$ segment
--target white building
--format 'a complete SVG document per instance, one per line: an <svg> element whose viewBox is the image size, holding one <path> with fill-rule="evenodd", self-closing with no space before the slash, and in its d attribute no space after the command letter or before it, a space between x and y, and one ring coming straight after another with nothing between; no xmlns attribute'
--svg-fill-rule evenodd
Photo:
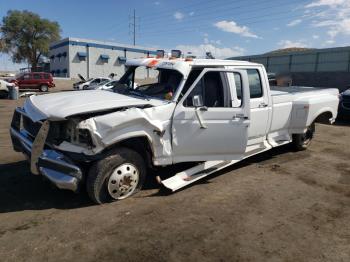
<svg viewBox="0 0 350 262"><path fill-rule="evenodd" d="M105 42L87 39L71 38L70 37L51 44L49 58L50 56L50 72L57 77L66 77L77 78L79 73L85 78L109 76L112 73L116 74L118 79L125 71L124 64L126 59L146 57L148 55L156 55L156 49L137 46L126 45L110 42Z"/></svg>

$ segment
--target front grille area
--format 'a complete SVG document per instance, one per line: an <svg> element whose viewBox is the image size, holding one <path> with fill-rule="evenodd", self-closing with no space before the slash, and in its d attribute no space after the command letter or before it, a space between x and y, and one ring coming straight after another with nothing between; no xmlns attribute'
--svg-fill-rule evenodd
<svg viewBox="0 0 350 262"><path fill-rule="evenodd" d="M55 122L50 122L50 127L49 132L47 138L47 142L50 144L56 144L56 145L60 143L66 138L65 135L65 130L66 128L65 121L57 121ZM32 121L29 117L24 114L22 114L22 128L30 134L30 136L34 139L37 135L42 125L42 122L36 122Z"/></svg>
<svg viewBox="0 0 350 262"><path fill-rule="evenodd" d="M39 131L41 127L41 123L39 122L34 122L28 117L24 115L22 115L23 127L26 131L34 137L36 137L36 136Z"/></svg>

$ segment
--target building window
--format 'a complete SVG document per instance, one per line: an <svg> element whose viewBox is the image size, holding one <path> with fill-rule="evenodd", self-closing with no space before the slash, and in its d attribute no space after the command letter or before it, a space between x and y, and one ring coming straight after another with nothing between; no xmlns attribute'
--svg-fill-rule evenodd
<svg viewBox="0 0 350 262"><path fill-rule="evenodd" d="M109 57L110 59L109 55L101 54L100 57L101 62L104 63L108 63Z"/></svg>
<svg viewBox="0 0 350 262"><path fill-rule="evenodd" d="M80 61L86 61L87 53L85 52L77 52L77 55Z"/></svg>
<svg viewBox="0 0 350 262"><path fill-rule="evenodd" d="M119 56L117 59L118 64L121 65L125 64L127 59L128 58Z"/></svg>
<svg viewBox="0 0 350 262"><path fill-rule="evenodd" d="M62 54L60 53L55 56L58 58L58 61L62 60L61 59Z"/></svg>

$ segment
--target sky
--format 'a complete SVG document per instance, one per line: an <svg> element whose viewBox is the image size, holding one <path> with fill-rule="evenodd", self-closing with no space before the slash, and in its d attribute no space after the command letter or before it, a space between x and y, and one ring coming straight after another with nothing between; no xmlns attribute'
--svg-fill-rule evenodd
<svg viewBox="0 0 350 262"><path fill-rule="evenodd" d="M198 56L202 56L209 50L216 58L224 58L245 55L259 54L282 48L293 47L324 48L350 45L350 0L179 0L130 0L126 1L106 0L93 1L81 0L0 0L0 24L9 9L27 10L37 13L42 17L60 23L62 37L75 37L117 42L125 44L132 44L133 40L130 31L134 9L136 13L136 44L149 47L153 47L167 50L180 49L184 52L191 52ZM0 54L0 70L12 70L24 65L14 65L7 55Z"/></svg>

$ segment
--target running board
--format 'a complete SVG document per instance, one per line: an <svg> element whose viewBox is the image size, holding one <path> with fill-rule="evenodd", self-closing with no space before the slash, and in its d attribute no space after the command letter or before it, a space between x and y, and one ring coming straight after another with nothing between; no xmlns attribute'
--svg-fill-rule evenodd
<svg viewBox="0 0 350 262"><path fill-rule="evenodd" d="M163 181L160 181L165 187L173 191L173 192L194 182L211 174L243 160L247 158L263 152L268 150L273 147L265 140L261 146L257 147L251 147L252 150L250 152L246 152L244 158L237 160L230 160L226 161L222 160L216 161L208 161L186 170L178 173L175 175Z"/></svg>
<svg viewBox="0 0 350 262"><path fill-rule="evenodd" d="M175 175L161 182L165 187L173 191L173 192L194 182L213 173L240 161L242 160L234 160L232 161L208 161L186 170L178 173Z"/></svg>

